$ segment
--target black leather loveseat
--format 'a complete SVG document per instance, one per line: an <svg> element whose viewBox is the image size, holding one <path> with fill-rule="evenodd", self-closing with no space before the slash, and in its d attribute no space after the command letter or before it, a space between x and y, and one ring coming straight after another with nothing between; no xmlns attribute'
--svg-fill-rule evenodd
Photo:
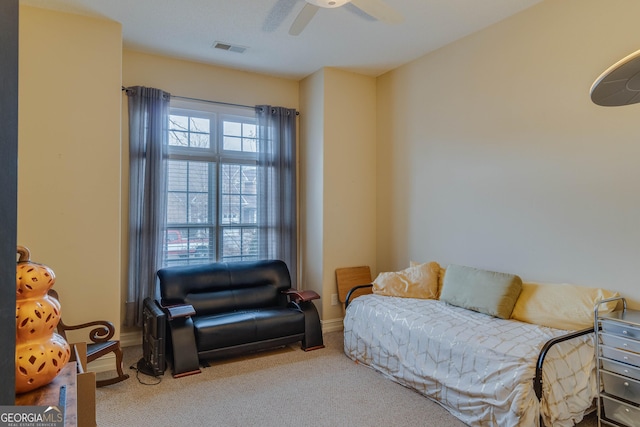
<svg viewBox="0 0 640 427"><path fill-rule="evenodd" d="M170 350L173 359L174 377L199 372L199 360L231 356L281 346L300 341L304 350L311 350L324 347L318 312L311 300L319 298L318 294L312 291L300 291L292 289L289 271L285 263L279 260L228 262L189 266L177 266L160 269L158 273L161 299L158 304L166 312L170 329Z"/></svg>

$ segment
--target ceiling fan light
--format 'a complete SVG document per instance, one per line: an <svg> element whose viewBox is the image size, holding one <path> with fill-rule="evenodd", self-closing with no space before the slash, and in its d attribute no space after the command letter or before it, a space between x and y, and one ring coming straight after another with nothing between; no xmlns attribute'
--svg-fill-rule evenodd
<svg viewBox="0 0 640 427"><path fill-rule="evenodd" d="M316 6L324 8L334 8L342 6L345 4L350 2L352 0L305 0L309 3Z"/></svg>
<svg viewBox="0 0 640 427"><path fill-rule="evenodd" d="M595 104L603 106L619 106L640 103L640 49L621 59L603 72L593 84L590 91L591 99Z"/></svg>

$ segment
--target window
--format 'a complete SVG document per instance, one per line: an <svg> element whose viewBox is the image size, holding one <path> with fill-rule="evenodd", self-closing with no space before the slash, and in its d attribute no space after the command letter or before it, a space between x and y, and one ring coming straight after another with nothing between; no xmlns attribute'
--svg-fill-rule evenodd
<svg viewBox="0 0 640 427"><path fill-rule="evenodd" d="M257 174L258 146L256 118L254 110L192 102L172 100L170 109L167 172L167 223L163 241L163 266L192 264L216 261L254 260L258 258L258 197Z"/></svg>

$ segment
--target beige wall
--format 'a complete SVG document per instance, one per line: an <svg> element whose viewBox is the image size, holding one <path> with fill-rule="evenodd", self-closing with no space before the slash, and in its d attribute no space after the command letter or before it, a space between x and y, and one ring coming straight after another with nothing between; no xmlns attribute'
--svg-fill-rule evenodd
<svg viewBox="0 0 640 427"><path fill-rule="evenodd" d="M376 191L376 153L375 148L376 128L376 86L374 78L329 68L325 70L325 147L323 203L324 219L324 243L323 319L342 317L342 306L331 306L331 295L336 293L335 270L340 267L367 265L376 270L376 215L375 211Z"/></svg>
<svg viewBox="0 0 640 427"><path fill-rule="evenodd" d="M108 319L118 324L120 312L120 183L120 99L122 42L120 25L114 22L83 17L30 7L20 7L19 46L18 243L31 249L32 260L48 265L57 275L55 288L61 295L63 316L67 323L79 323L96 319Z"/></svg>
<svg viewBox="0 0 640 427"><path fill-rule="evenodd" d="M298 81L240 71L219 67L133 51L125 49L123 56L122 80L124 86L130 86L137 85L158 88L169 92L173 95L246 105L266 104L284 106L291 108L298 108Z"/></svg>
<svg viewBox="0 0 640 427"><path fill-rule="evenodd" d="M301 142L299 153L300 163L299 176L300 186L299 191L301 243L300 248L300 267L301 287L318 292L323 298L315 302L321 317L326 298L323 291L324 239L323 207L324 199L323 195L324 181L324 125L325 121L324 108L324 70L320 70L300 82L300 138Z"/></svg>
<svg viewBox="0 0 640 427"><path fill-rule="evenodd" d="M305 273L305 285L321 294L321 316L326 330L341 326L342 305L332 305L331 296L337 293L335 278L335 268L368 264L372 269L376 268L375 226L376 174L375 169L376 155L375 148L376 122L376 87L374 78L330 68L326 68L301 81L302 132L301 167L302 184L303 266Z"/></svg>
<svg viewBox="0 0 640 427"><path fill-rule="evenodd" d="M602 71L617 60L640 47L639 1L566 0L546 1L507 20L425 56L378 78L378 267L382 270L401 269L416 261L434 260L444 264L457 263L519 274L525 280L572 283L618 290L639 308L640 291L638 287L640 243L640 105L610 108L598 107L589 100L589 87Z"/></svg>

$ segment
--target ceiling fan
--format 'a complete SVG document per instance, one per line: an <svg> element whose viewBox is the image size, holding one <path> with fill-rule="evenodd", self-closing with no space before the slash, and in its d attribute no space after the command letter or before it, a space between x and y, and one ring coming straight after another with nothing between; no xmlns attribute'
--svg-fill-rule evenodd
<svg viewBox="0 0 640 427"><path fill-rule="evenodd" d="M382 22L393 24L403 22L404 17L381 0L305 0L306 3L295 19L290 28L289 34L295 36L299 35L311 20L320 8L335 8L343 6L348 3L350 3L362 11L374 18Z"/></svg>

